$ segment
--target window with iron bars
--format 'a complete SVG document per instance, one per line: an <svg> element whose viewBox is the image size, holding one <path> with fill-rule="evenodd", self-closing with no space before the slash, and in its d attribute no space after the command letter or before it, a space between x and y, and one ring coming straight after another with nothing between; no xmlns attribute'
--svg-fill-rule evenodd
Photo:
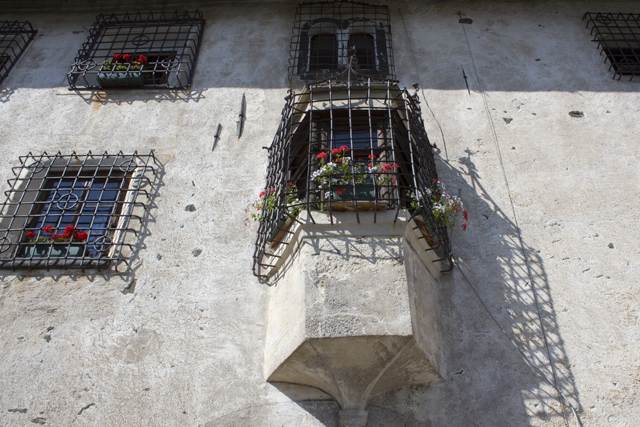
<svg viewBox="0 0 640 427"><path fill-rule="evenodd" d="M586 12L582 19L587 21L587 28L591 27L591 32L594 41L605 55L605 62L609 61L610 65L609 70L613 69L614 73L613 77L630 76L630 80L635 76L640 75L640 14L626 13L596 13Z"/></svg>
<svg viewBox="0 0 640 427"><path fill-rule="evenodd" d="M29 44L34 38L37 32L28 21L21 22L19 21L5 21L0 26L0 84L5 79L25 50Z"/></svg>
<svg viewBox="0 0 640 427"><path fill-rule="evenodd" d="M381 79L394 79L393 57L391 46L390 16L388 7L349 1L322 2L302 3L298 6L293 31L290 54L290 79L295 75L306 81L326 79L346 69L350 55L353 51L357 60L357 69L362 74Z"/></svg>
<svg viewBox="0 0 640 427"><path fill-rule="evenodd" d="M451 256L446 226L436 220L426 199L419 199L417 194L427 194L437 180L434 156L421 116L418 98L399 88L394 81L349 80L345 82L330 81L305 87L300 93L291 92L282 113L282 120L269 151L269 159L265 192L267 196L260 210L260 221L254 256L254 274L260 277L268 277L266 271L276 266L282 253L279 247L288 243L293 235L300 213L306 212L307 221L316 222L315 218L328 215L332 225L338 212L352 212L358 223L365 220L376 222L380 211L392 211L397 221L401 210L408 212L421 235L438 259L451 266Z"/></svg>
<svg viewBox="0 0 640 427"><path fill-rule="evenodd" d="M201 12L160 12L115 14L98 16L68 75L69 89L107 89L111 88L130 89L185 89L191 86L196 62L201 43L205 20Z"/></svg>
<svg viewBox="0 0 640 427"><path fill-rule="evenodd" d="M0 267L109 266L114 262L127 261L137 241L129 235L138 233L130 224L132 219L142 222L141 210L146 210L144 202L137 199L141 193L148 199L155 179L157 163L153 154L94 154L90 152L86 155L32 154L20 158L20 166L13 168L14 179L9 180L10 187L0 218Z"/></svg>

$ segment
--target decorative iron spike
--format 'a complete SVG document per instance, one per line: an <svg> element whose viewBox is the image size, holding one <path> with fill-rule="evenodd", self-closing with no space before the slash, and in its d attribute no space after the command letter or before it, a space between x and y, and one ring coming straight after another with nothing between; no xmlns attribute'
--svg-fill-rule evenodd
<svg viewBox="0 0 640 427"><path fill-rule="evenodd" d="M246 101L245 94L243 93L240 110L239 114L238 127L238 138L239 140L241 136L243 131L244 123L246 116Z"/></svg>
<svg viewBox="0 0 640 427"><path fill-rule="evenodd" d="M212 148L212 152L214 150L217 144L217 142L220 136L221 130L221 125L222 124L218 123L216 131L214 135L214 139Z"/></svg>

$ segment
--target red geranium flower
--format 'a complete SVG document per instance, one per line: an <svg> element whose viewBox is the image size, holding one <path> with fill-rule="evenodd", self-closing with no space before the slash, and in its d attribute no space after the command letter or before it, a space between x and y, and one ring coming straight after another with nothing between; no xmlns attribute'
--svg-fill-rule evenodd
<svg viewBox="0 0 640 427"><path fill-rule="evenodd" d="M35 233L34 233L30 231L31 232L27 232L27 234L26 234L28 238L32 239L35 238Z"/></svg>
<svg viewBox="0 0 640 427"><path fill-rule="evenodd" d="M122 57L123 61L128 63L129 62L130 62L132 58L130 54L124 54Z"/></svg>
<svg viewBox="0 0 640 427"><path fill-rule="evenodd" d="M463 222L462 227L463 225L463 230L466 231L467 227L467 222L465 222L467 221Z"/></svg>
<svg viewBox="0 0 640 427"><path fill-rule="evenodd" d="M264 196L265 196L266 193L263 191L259 194L260 199L261 198Z"/></svg>
<svg viewBox="0 0 640 427"><path fill-rule="evenodd" d="M348 152L350 150L349 147L343 145L343 146L340 147L340 151L344 151Z"/></svg>
<svg viewBox="0 0 640 427"><path fill-rule="evenodd" d="M121 60L122 59L122 55L118 53L113 56L113 62L117 62Z"/></svg>
<svg viewBox="0 0 640 427"><path fill-rule="evenodd" d="M49 226L44 227L44 231L50 233L54 233L55 231L51 225L47 225Z"/></svg>
<svg viewBox="0 0 640 427"><path fill-rule="evenodd" d="M336 148L332 150L331 154L335 155L337 154L341 154L342 152L343 151L339 148Z"/></svg>
<svg viewBox="0 0 640 427"><path fill-rule="evenodd" d="M463 212L463 213L465 221L468 220L468 215L466 210L464 211Z"/></svg>
<svg viewBox="0 0 640 427"><path fill-rule="evenodd" d="M76 239L80 241L86 241L88 237L88 234L83 232L81 232L76 235Z"/></svg>
<svg viewBox="0 0 640 427"><path fill-rule="evenodd" d="M72 236L74 231L74 227L72 225L68 225L70 226L65 227L64 236L68 237Z"/></svg>
<svg viewBox="0 0 640 427"><path fill-rule="evenodd" d="M368 155L369 160L370 159L373 159L377 157L378 156L376 156L372 154L370 155Z"/></svg>
<svg viewBox="0 0 640 427"><path fill-rule="evenodd" d="M138 62L142 63L146 63L148 62L147 58L143 55L140 55L137 59Z"/></svg>
<svg viewBox="0 0 640 427"><path fill-rule="evenodd" d="M346 189L343 188L341 189L336 190L336 194L340 195L344 195L346 190Z"/></svg>
<svg viewBox="0 0 640 427"><path fill-rule="evenodd" d="M322 159L326 158L327 156L328 158L328 154L324 152L322 152L317 155L317 158Z"/></svg>

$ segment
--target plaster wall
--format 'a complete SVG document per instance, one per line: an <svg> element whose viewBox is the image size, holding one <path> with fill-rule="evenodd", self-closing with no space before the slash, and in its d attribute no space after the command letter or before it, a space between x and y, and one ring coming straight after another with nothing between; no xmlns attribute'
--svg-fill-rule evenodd
<svg viewBox="0 0 640 427"><path fill-rule="evenodd" d="M637 2L390 2L396 71L402 87L419 81L425 127L438 149L438 173L448 189L461 196L470 214L468 231L454 230L453 249L460 267L437 282L438 326L432 331L441 341L440 368L445 381L428 387L410 387L378 396L369 406L368 426L561 426L574 420L547 378L570 400L586 426L635 426L639 418L640 340L638 334L639 210L638 81L613 81L581 17L585 11L640 11ZM336 404L316 397L296 402L265 380L265 357L270 289L250 274L256 227L243 225L245 206L263 187L267 147L276 133L287 88L287 59L295 2L202 4L207 23L192 89L182 92L150 91L68 92L65 76L96 15L110 6L104 2L57 10L4 9L2 19L28 19L40 33L0 88L0 141L5 162L0 165L2 183L11 177L11 168L25 152L156 151L164 163L162 182L131 269L123 271L0 271L0 423L4 425L88 425L337 426ZM242 139L234 135L242 93L247 98L247 119ZM217 122L224 126L216 150L210 150ZM474 22L462 26L458 12ZM584 112L582 119L568 116L574 110ZM467 74L468 92L460 65Z"/></svg>

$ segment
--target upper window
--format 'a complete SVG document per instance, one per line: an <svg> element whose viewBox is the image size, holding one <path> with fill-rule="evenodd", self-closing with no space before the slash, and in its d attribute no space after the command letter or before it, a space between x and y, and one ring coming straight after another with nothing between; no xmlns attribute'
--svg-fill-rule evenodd
<svg viewBox="0 0 640 427"><path fill-rule="evenodd" d="M338 74L346 68L351 56L358 60L351 64L354 71L363 75L380 79L394 79L391 43L390 18L388 7L345 1L326 2L305 3L298 6L291 45L290 78L295 74L305 81L325 79Z"/></svg>
<svg viewBox="0 0 640 427"><path fill-rule="evenodd" d="M591 32L594 36L593 42L597 42L610 65L609 69L614 71L614 77L630 76L630 79L640 74L640 14L622 13L593 13L587 12L582 18L587 20L587 27L592 26Z"/></svg>
<svg viewBox="0 0 640 427"><path fill-rule="evenodd" d="M196 61L201 42L205 21L201 13L197 11L178 13L148 13L99 15L68 74L70 88L77 89L120 88L149 88L183 89L191 86Z"/></svg>
<svg viewBox="0 0 640 427"><path fill-rule="evenodd" d="M36 35L37 31L32 28L31 24L27 21L23 22L15 21L5 21L0 26L0 83L3 81L22 54L28 45Z"/></svg>
<svg viewBox="0 0 640 427"><path fill-rule="evenodd" d="M148 195L154 169L154 154L142 155L105 154L101 155L45 155L28 155L20 160L22 165L13 169L15 178L10 181L11 187L0 217L0 266L16 267L23 266L107 266L114 260L125 260L128 256L124 248L131 250L133 241L126 235L132 230L130 222L132 218L141 219L140 211L141 203L136 200L140 191Z"/></svg>

